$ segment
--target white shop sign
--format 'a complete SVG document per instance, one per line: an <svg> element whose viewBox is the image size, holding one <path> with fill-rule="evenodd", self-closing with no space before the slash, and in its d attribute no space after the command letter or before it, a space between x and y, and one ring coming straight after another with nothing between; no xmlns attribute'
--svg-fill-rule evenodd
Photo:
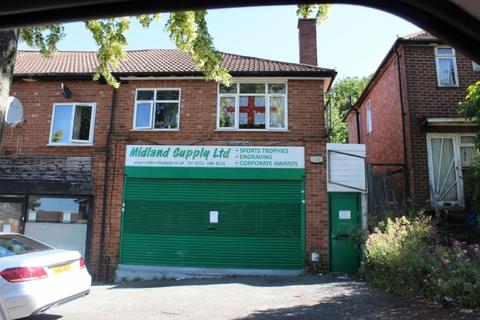
<svg viewBox="0 0 480 320"><path fill-rule="evenodd" d="M274 147L266 146L244 147L220 146L185 146L163 145L128 145L126 151L126 166L149 167L201 167L224 168L265 168L304 169L304 147Z"/></svg>

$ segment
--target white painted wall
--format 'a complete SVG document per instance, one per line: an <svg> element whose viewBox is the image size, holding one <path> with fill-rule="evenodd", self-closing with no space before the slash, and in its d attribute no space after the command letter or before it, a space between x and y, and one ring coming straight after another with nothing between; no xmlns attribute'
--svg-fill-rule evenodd
<svg viewBox="0 0 480 320"><path fill-rule="evenodd" d="M87 229L87 224L55 223L37 223L25 222L25 235L33 238L59 249L78 250L82 256L85 256L86 235Z"/></svg>
<svg viewBox="0 0 480 320"><path fill-rule="evenodd" d="M327 163L328 168L327 187L327 192L361 192L355 188L365 190L362 192L366 192L366 173L365 160L361 158L335 153L329 152L328 151L336 151L364 157L366 156L366 149L364 144L345 144L327 143ZM334 183L342 184L350 187L340 186Z"/></svg>

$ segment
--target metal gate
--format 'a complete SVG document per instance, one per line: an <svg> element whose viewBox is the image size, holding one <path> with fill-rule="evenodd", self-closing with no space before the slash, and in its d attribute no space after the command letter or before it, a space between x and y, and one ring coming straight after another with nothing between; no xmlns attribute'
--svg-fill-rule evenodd
<svg viewBox="0 0 480 320"><path fill-rule="evenodd" d="M303 180L264 180L178 179L134 178L127 177L125 185L125 206L121 244L121 264L147 265L187 267L263 269L304 269L304 201Z"/></svg>

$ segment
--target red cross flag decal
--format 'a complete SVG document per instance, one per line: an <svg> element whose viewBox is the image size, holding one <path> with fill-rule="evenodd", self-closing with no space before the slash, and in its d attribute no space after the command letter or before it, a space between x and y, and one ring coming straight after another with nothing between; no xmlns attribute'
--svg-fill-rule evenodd
<svg viewBox="0 0 480 320"><path fill-rule="evenodd" d="M248 105L246 106L240 106L240 113L247 113L248 125L251 126L255 125L255 113L265 113L265 106L256 106L255 103L255 96L248 96Z"/></svg>

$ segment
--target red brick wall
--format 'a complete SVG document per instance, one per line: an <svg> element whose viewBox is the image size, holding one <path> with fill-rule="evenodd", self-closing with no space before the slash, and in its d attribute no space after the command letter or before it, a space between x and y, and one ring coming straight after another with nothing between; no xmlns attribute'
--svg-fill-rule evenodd
<svg viewBox="0 0 480 320"><path fill-rule="evenodd" d="M411 188L414 202L417 207L423 207L428 204L430 198L426 134L428 129L420 124L427 117L458 117L458 103L464 99L467 86L480 79L480 72L473 71L471 59L456 50L456 58L459 83L459 87L438 87L437 78L434 47L428 46L406 46L405 51L406 76L408 95L408 104L410 109L409 120L411 133L410 142L412 150L410 154L412 158L410 170ZM476 128L451 128L448 132L461 132L465 131L475 132Z"/></svg>
<svg viewBox="0 0 480 320"><path fill-rule="evenodd" d="M388 63L385 70L372 89L367 95L359 107L359 116L361 143L366 145L367 159L367 163L403 163L403 151L402 128L400 98L398 80L397 64L396 59L391 59ZM353 111L348 119L349 137L349 143L357 143L356 115ZM367 131L367 103L369 100L371 104L372 122L372 130L369 134Z"/></svg>
<svg viewBox="0 0 480 320"><path fill-rule="evenodd" d="M90 80L40 81L14 81L11 90L11 94L19 98L23 104L26 122L15 128L5 127L2 137L0 149L0 154L23 155L56 155L92 157L93 162L92 179L94 186L93 216L92 216L90 245L90 262L93 268L97 270L100 238L104 170L106 137L108 130L112 92L112 88L107 85L102 85ZM67 103L69 102L96 102L96 111L94 137L94 146L48 146L53 105L55 103ZM72 91L72 98L66 99L61 95L60 85L63 81Z"/></svg>
<svg viewBox="0 0 480 320"><path fill-rule="evenodd" d="M458 117L458 104L465 96L467 86L480 79L480 73L472 70L472 60L457 51L456 55L459 83L459 87L438 87L437 82L436 66L433 46L403 46L399 49L404 109L406 114L407 160L409 174L410 194L415 206L421 208L428 204L430 198L426 136L427 131L446 132L473 132L479 128L473 127L461 127L427 128L420 123L427 117ZM366 143L368 163L403 162L402 125L397 67L393 56L360 107L361 143ZM350 143L356 143L356 121L354 112L348 117L349 139ZM373 131L367 135L366 124L366 102L371 98Z"/></svg>
<svg viewBox="0 0 480 320"><path fill-rule="evenodd" d="M313 155L325 155L326 141L324 137L323 98L323 81L288 80L288 112L289 132L216 132L217 88L216 83L199 80L159 80L157 81L127 81L117 91L116 104L108 178L107 209L105 232L105 255L102 259L114 266L119 254L119 247L125 154L126 144L163 144L220 145L227 144L231 141L243 141L248 145L304 146L306 162L306 205L307 257L314 248L321 253L322 263L325 268L328 264L328 225L326 195L326 164L313 165L307 160ZM103 200L103 183L105 159L105 144L109 121L112 92L110 87L87 80L83 81L65 81L74 94L71 99L64 99L60 93L60 81L16 82L12 88L12 94L17 96L24 104L27 122L18 128L12 129L6 128L1 148L2 153L35 155L54 154L77 156L92 156L94 165L93 178L95 189L93 222L91 232L90 256L94 272L98 270L98 261L100 250L100 231ZM89 102L97 102L96 121L93 147L71 147L47 146L49 135L53 103L70 101ZM180 131L132 131L135 89L142 88L181 88ZM17 148L19 138L23 141L21 149ZM103 269L102 278L106 277L107 270Z"/></svg>

